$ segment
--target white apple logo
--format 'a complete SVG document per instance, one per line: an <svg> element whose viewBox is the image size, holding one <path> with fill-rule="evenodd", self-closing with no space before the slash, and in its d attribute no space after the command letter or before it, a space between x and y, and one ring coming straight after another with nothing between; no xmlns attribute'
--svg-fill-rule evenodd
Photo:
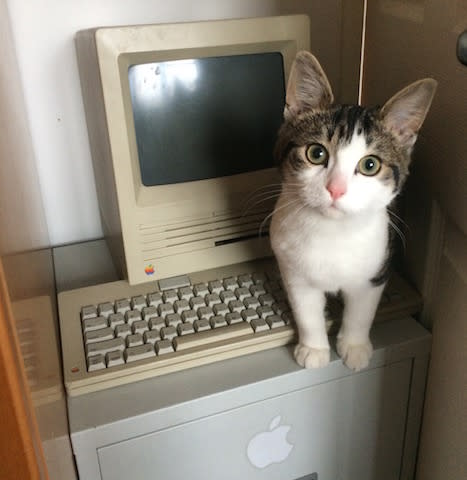
<svg viewBox="0 0 467 480"><path fill-rule="evenodd" d="M286 438L291 426L287 425L279 426L282 417L279 415L272 419L268 431L260 433L254 436L250 441L247 448L247 455L252 465L258 468L264 468L274 463L279 463L286 460L294 446L288 442Z"/></svg>

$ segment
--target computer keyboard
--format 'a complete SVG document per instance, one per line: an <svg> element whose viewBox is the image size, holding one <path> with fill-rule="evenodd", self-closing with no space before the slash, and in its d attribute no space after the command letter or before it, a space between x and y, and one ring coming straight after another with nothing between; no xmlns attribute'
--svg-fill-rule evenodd
<svg viewBox="0 0 467 480"><path fill-rule="evenodd" d="M58 297L64 367L65 385L69 395L77 395L221 360L287 344L293 341L295 334L293 317L276 267L272 262L260 261L167 279L136 286L121 281L60 293ZM412 314L420 310L421 298L401 277L394 277L386 289L378 310L377 319L382 320L405 314ZM339 302L335 300L329 309L328 328L339 315Z"/></svg>

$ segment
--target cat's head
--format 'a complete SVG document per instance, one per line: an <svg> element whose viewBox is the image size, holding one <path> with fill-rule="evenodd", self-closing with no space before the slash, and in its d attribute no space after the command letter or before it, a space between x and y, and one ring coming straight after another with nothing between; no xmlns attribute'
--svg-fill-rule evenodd
<svg viewBox="0 0 467 480"><path fill-rule="evenodd" d="M291 70L287 90L283 124L279 132L276 147L276 157L281 166L285 191L297 193L307 205L330 217L336 217L385 208L399 192L408 174L411 152L419 131L431 104L438 83L432 79L422 79L408 86L395 95L381 108L366 108L356 105L333 105L333 94L328 80L319 63L313 55L304 51L298 53Z"/></svg>

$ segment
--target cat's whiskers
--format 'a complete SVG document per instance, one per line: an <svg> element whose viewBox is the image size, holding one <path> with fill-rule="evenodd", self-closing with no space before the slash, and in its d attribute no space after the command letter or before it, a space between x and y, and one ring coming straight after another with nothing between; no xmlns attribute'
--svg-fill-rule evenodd
<svg viewBox="0 0 467 480"><path fill-rule="evenodd" d="M398 215L393 211L388 208L387 207L387 212L393 217L396 219L408 230L409 228L408 224Z"/></svg>
<svg viewBox="0 0 467 480"><path fill-rule="evenodd" d="M278 191L274 192L265 192L261 195L258 195L258 196L254 198L255 202L252 202L253 198L251 199L249 204L244 206L244 209L241 215L243 217L245 216L252 210L260 204L275 199L279 197L281 193L281 191Z"/></svg>
<svg viewBox="0 0 467 480"><path fill-rule="evenodd" d="M245 201L243 209L241 216L245 216L253 209L258 205L274 199L279 197L281 193L293 193L296 191L287 185L277 184L270 184L259 188L249 195Z"/></svg>
<svg viewBox="0 0 467 480"><path fill-rule="evenodd" d="M275 214L279 211L292 205L300 201L301 200L297 198L279 207L274 208L274 210L267 215L261 223L259 229L259 236L261 236L263 227L268 220Z"/></svg>
<svg viewBox="0 0 467 480"><path fill-rule="evenodd" d="M401 239L404 251L406 250L406 239L404 234L400 228L395 224L391 218L389 218L389 224L394 230L400 238Z"/></svg>

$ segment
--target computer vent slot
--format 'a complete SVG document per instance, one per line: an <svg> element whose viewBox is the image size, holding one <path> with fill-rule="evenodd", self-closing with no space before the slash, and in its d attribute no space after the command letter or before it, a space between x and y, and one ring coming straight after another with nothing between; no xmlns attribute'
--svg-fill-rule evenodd
<svg viewBox="0 0 467 480"><path fill-rule="evenodd" d="M228 215L197 219L187 222L179 222L164 226L156 225L141 225L139 229L140 239L142 245L143 257L145 261L213 247L246 240L251 238L269 235L270 209L247 215Z"/></svg>

